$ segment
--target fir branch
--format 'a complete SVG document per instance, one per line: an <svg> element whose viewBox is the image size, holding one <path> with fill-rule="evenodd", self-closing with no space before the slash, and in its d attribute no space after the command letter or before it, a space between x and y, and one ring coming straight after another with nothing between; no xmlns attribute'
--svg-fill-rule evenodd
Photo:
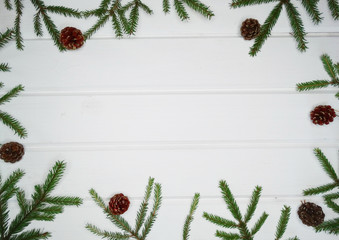
<svg viewBox="0 0 339 240"><path fill-rule="evenodd" d="M259 35L255 38L255 42L253 46L251 47L250 52L249 54L252 56L256 56L256 55L260 50L262 47L264 43L271 34L271 32L277 21L280 15L282 8L283 3L281 2L279 2L274 8L269 15L262 26Z"/></svg>
<svg viewBox="0 0 339 240"><path fill-rule="evenodd" d="M98 8L100 9L89 10L83 11L82 14L84 18L88 18L93 16L100 17L103 15L105 15L106 12L107 14L107 9L102 9Z"/></svg>
<svg viewBox="0 0 339 240"><path fill-rule="evenodd" d="M121 24L116 14L113 11L112 16L112 21L113 29L115 32L116 37L119 38L123 36L123 33L122 29Z"/></svg>
<svg viewBox="0 0 339 240"><path fill-rule="evenodd" d="M338 75L339 75L339 63L336 63L334 66Z"/></svg>
<svg viewBox="0 0 339 240"><path fill-rule="evenodd" d="M0 89L4 87L4 85L1 81L0 84Z"/></svg>
<svg viewBox="0 0 339 240"><path fill-rule="evenodd" d="M128 19L129 25L129 30L128 34L131 35L135 34L135 33L137 29L139 18L139 5L137 1L136 1L133 8L132 9L130 13L129 20Z"/></svg>
<svg viewBox="0 0 339 240"><path fill-rule="evenodd" d="M18 96L20 92L24 91L24 87L21 85L20 85L16 86L16 87L12 89L4 95L1 97L0 98L0 105L2 105L7 102L10 102L12 98L14 98Z"/></svg>
<svg viewBox="0 0 339 240"><path fill-rule="evenodd" d="M181 0L185 3L192 9L207 18L210 19L214 16L214 13L209 9L210 8L198 0Z"/></svg>
<svg viewBox="0 0 339 240"><path fill-rule="evenodd" d="M230 8L237 8L249 6L254 5L266 4L267 3L275 2L278 0L233 0L230 6L232 7Z"/></svg>
<svg viewBox="0 0 339 240"><path fill-rule="evenodd" d="M145 222L141 237L142 240L145 240L151 229L157 217L158 212L161 205L162 199L162 195L161 186L159 183L155 183L154 192L153 207L151 212L149 216Z"/></svg>
<svg viewBox="0 0 339 240"><path fill-rule="evenodd" d="M99 6L99 9L108 9L109 3L112 1L110 0L102 0Z"/></svg>
<svg viewBox="0 0 339 240"><path fill-rule="evenodd" d="M94 234L103 238L106 238L110 240L121 240L126 239L126 240L130 238L130 235L126 234L116 233L110 232L103 230L102 230L95 226L91 224L86 224L86 229L93 233Z"/></svg>
<svg viewBox="0 0 339 240"><path fill-rule="evenodd" d="M44 9L48 12L65 16L66 17L70 17L81 18L82 16L81 12L80 12L76 9L66 7L62 6L48 6Z"/></svg>
<svg viewBox="0 0 339 240"><path fill-rule="evenodd" d="M308 14L311 18L314 24L319 24L323 19L319 10L318 11L317 1L311 0L301 0L301 2L303 6L307 12Z"/></svg>
<svg viewBox="0 0 339 240"><path fill-rule="evenodd" d="M97 31L102 27L106 24L105 23L109 20L109 15L105 15L101 16L95 24L88 30L84 33L84 38L87 40L88 39Z"/></svg>
<svg viewBox="0 0 339 240"><path fill-rule="evenodd" d="M128 34L130 30L129 29L129 24L128 20L125 15L123 11L122 10L118 10L118 16L120 17L120 21L122 25L122 27L125 33Z"/></svg>
<svg viewBox="0 0 339 240"><path fill-rule="evenodd" d="M7 29L4 33L0 33L0 48L3 48L9 41L13 39L14 35L14 30L12 29Z"/></svg>
<svg viewBox="0 0 339 240"><path fill-rule="evenodd" d="M77 206L77 207L81 205L82 203L82 199L78 197L65 197L58 196L54 197L47 197L45 198L45 202L51 204L55 205L70 206Z"/></svg>
<svg viewBox="0 0 339 240"><path fill-rule="evenodd" d="M288 18L289 18L291 27L293 31L293 36L297 42L298 44L297 48L302 52L306 51L307 47L307 45L306 47L307 42L305 38L306 34L304 28L299 12L298 12L296 7L289 1L286 1L284 4L287 12Z"/></svg>
<svg viewBox="0 0 339 240"><path fill-rule="evenodd" d="M140 1L139 0L139 5L141 9L143 9L146 14L151 15L153 14L153 10L152 10L146 5Z"/></svg>
<svg viewBox="0 0 339 240"><path fill-rule="evenodd" d="M217 230L215 236L221 238L225 240L240 240L243 238L238 234L232 233L228 233L221 231Z"/></svg>
<svg viewBox="0 0 339 240"><path fill-rule="evenodd" d="M222 196L228 208L232 214L233 217L240 222L242 221L242 216L240 212L240 210L228 185L225 180L221 180L219 183L219 188L220 188L222 192Z"/></svg>
<svg viewBox="0 0 339 240"><path fill-rule="evenodd" d="M12 0L4 0L4 3L7 10L12 10L13 8L11 2L10 1Z"/></svg>
<svg viewBox="0 0 339 240"><path fill-rule="evenodd" d="M16 17L14 23L15 38L16 42L17 49L22 50L23 50L24 46L23 43L23 39L21 33L21 20L23 7L22 0L14 0L15 7L16 13Z"/></svg>
<svg viewBox="0 0 339 240"><path fill-rule="evenodd" d="M338 193L334 193L330 194L324 196L325 203L327 206L327 207L331 208L334 212L339 213L339 205L334 202L333 200L339 199L339 191Z"/></svg>
<svg viewBox="0 0 339 240"><path fill-rule="evenodd" d="M276 238L274 239L278 240L282 238L286 230L288 222L289 222L290 215L290 211L291 211L290 207L284 206L284 207L281 212L281 214L277 227L275 235Z"/></svg>
<svg viewBox="0 0 339 240"><path fill-rule="evenodd" d="M9 128L13 130L15 134L17 134L20 138L24 138L27 137L27 132L25 128L21 125L19 121L7 113L0 110L0 118L4 125L8 126Z"/></svg>
<svg viewBox="0 0 339 240"><path fill-rule="evenodd" d="M335 97L339 99L339 93L338 91L335 95Z"/></svg>
<svg viewBox="0 0 339 240"><path fill-rule="evenodd" d="M321 150L319 148L315 148L314 151L314 153L319 161L322 167L327 174L334 182L339 184L339 180L337 174L335 172L333 167Z"/></svg>
<svg viewBox="0 0 339 240"><path fill-rule="evenodd" d="M328 0L328 5L331 12L331 14L334 20L338 20L339 18L339 5L338 0Z"/></svg>
<svg viewBox="0 0 339 240"><path fill-rule="evenodd" d="M205 212L204 211L203 216L204 218L209 221L217 225L225 228L229 228L233 229L238 227L238 224L234 222L223 218L215 215L209 214Z"/></svg>
<svg viewBox="0 0 339 240"><path fill-rule="evenodd" d="M170 5L169 0L163 0L163 12L166 14L170 12Z"/></svg>
<svg viewBox="0 0 339 240"><path fill-rule="evenodd" d="M331 85L331 82L326 80L315 80L313 81L301 83L298 83L297 86L297 90L301 92L302 91L307 91L322 88L329 87L327 86Z"/></svg>
<svg viewBox="0 0 339 240"><path fill-rule="evenodd" d="M12 237L11 240L40 240L47 239L52 236L51 235L49 232L45 232L39 229L33 229L28 231L22 232L22 233Z"/></svg>
<svg viewBox="0 0 339 240"><path fill-rule="evenodd" d="M149 177L148 184L145 191L145 195L142 203L141 204L139 211L137 213L135 228L135 232L138 233L144 222L146 217L146 215L148 208L149 200L151 196L153 188L154 182L154 178Z"/></svg>
<svg viewBox="0 0 339 240"><path fill-rule="evenodd" d="M35 34L39 37L43 36L42 24L41 21L40 12L39 12L35 14L33 20L34 30Z"/></svg>
<svg viewBox="0 0 339 240"><path fill-rule="evenodd" d="M324 193L334 189L334 188L339 187L339 184L337 183L330 183L332 184L328 184L313 188L310 188L303 191L303 194L304 196L317 195L321 193Z"/></svg>
<svg viewBox="0 0 339 240"><path fill-rule="evenodd" d="M323 64L324 68L330 77L331 77L332 81L338 81L338 80L336 76L336 71L333 63L331 58L326 54L324 54L321 56L321 60Z"/></svg>
<svg viewBox="0 0 339 240"><path fill-rule="evenodd" d="M193 220L193 216L198 206L199 202L200 194L198 193L196 193L193 198L189 213L186 218L186 219L183 230L183 240L188 240L189 238L190 226Z"/></svg>
<svg viewBox="0 0 339 240"><path fill-rule="evenodd" d="M9 72L10 70L10 68L8 64L6 63L1 63L0 66L0 71L3 72Z"/></svg>
<svg viewBox="0 0 339 240"><path fill-rule="evenodd" d="M254 236L261 228L265 222L269 215L268 215L265 211L257 221L251 230L251 235Z"/></svg>
<svg viewBox="0 0 339 240"><path fill-rule="evenodd" d="M179 17L182 21L190 19L189 18L188 14L183 4L180 0L174 0L174 6L177 13Z"/></svg>
<svg viewBox="0 0 339 240"><path fill-rule="evenodd" d="M47 30L51 36L53 40L55 45L58 47L59 51L65 51L65 47L61 44L60 39L59 40L60 33L56 26L49 16L46 13L42 12L41 11L43 21L47 29Z"/></svg>
<svg viewBox="0 0 339 240"><path fill-rule="evenodd" d="M326 221L319 225L315 227L316 231L317 232L321 232L323 231L332 234L338 235L339 233L339 218L337 218L330 220Z"/></svg>
<svg viewBox="0 0 339 240"><path fill-rule="evenodd" d="M22 211L26 211L28 207L28 203L25 197L25 192L23 190L19 189L18 189L16 193L17 199L18 204L20 208Z"/></svg>
<svg viewBox="0 0 339 240"><path fill-rule="evenodd" d="M262 188L260 186L256 186L252 194L252 196L245 215L244 218L245 223L248 223L251 219L252 218L255 211L261 195Z"/></svg>

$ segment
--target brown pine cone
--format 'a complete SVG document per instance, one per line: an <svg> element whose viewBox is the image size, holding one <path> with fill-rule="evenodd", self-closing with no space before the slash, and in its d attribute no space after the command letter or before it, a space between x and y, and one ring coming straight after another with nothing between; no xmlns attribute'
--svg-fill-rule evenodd
<svg viewBox="0 0 339 240"><path fill-rule="evenodd" d="M330 106L328 105L318 105L312 112L311 110L310 116L313 123L318 125L322 125L326 124L327 125L331 122L333 122L333 120L336 116L335 110Z"/></svg>
<svg viewBox="0 0 339 240"><path fill-rule="evenodd" d="M1 146L0 151L0 158L4 160L5 162L9 162L14 163L21 160L24 154L24 149L23 145L17 142L10 142Z"/></svg>
<svg viewBox="0 0 339 240"><path fill-rule="evenodd" d="M80 30L73 27L67 27L63 29L60 34L60 41L65 48L70 50L74 50L80 48L84 43L84 36L83 36L81 31Z"/></svg>
<svg viewBox="0 0 339 240"><path fill-rule="evenodd" d="M303 223L303 224L314 227L319 225L324 222L325 215L321 207L313 203L304 201L300 207L299 206L298 213L299 217Z"/></svg>
<svg viewBox="0 0 339 240"><path fill-rule="evenodd" d="M260 28L261 26L257 19L248 18L250 19L246 19L242 24L241 29L241 37L242 35L245 40L251 40L257 37L260 31Z"/></svg>
<svg viewBox="0 0 339 240"><path fill-rule="evenodd" d="M113 196L110 200L109 204L109 208L112 214L115 215L120 215L124 213L128 210L130 203L130 202L127 196L125 196L121 193Z"/></svg>

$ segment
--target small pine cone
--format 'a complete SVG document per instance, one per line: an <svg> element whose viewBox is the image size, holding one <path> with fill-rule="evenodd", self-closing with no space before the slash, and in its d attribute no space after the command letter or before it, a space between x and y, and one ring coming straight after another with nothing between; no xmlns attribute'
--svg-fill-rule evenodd
<svg viewBox="0 0 339 240"><path fill-rule="evenodd" d="M241 37L242 35L245 40L251 40L257 37L260 31L260 28L261 26L257 19L248 18L250 19L246 19L242 24L241 29Z"/></svg>
<svg viewBox="0 0 339 240"><path fill-rule="evenodd" d="M67 27L63 29L60 34L60 41L65 48L70 50L74 50L80 48L84 43L84 36L83 36L81 31L80 30L73 27Z"/></svg>
<svg viewBox="0 0 339 240"><path fill-rule="evenodd" d="M312 112L311 110L310 116L313 123L318 125L322 125L326 124L327 125L331 122L333 122L333 120L336 116L335 110L330 106L328 105L318 105Z"/></svg>
<svg viewBox="0 0 339 240"><path fill-rule="evenodd" d="M14 163L21 160L24 154L24 148L22 144L15 142L10 142L1 146L0 151L0 158L4 160L5 162L9 162Z"/></svg>
<svg viewBox="0 0 339 240"><path fill-rule="evenodd" d="M113 196L110 200L109 204L109 208L112 214L115 215L120 215L124 213L128 210L130 203L130 202L127 196L125 196L121 193Z"/></svg>
<svg viewBox="0 0 339 240"><path fill-rule="evenodd" d="M299 206L298 213L299 217L303 223L303 224L314 227L319 225L324 222L325 215L321 207L313 203L304 201L300 207Z"/></svg>

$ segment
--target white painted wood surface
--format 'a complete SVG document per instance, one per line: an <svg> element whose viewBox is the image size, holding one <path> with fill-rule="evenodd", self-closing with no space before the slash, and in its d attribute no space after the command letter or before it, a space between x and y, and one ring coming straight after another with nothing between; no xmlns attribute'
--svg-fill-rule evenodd
<svg viewBox="0 0 339 240"><path fill-rule="evenodd" d="M331 88L302 94L295 91L295 83L318 79L328 79L319 59L321 54L328 53L335 61L339 61L339 24L331 19L325 1L320 2L324 20L319 26L312 25L304 10L300 9L308 33L309 50L302 54L296 50L294 40L289 36L290 28L284 11L273 33L257 57L249 57L248 52L252 42L245 42L239 35L239 28L244 18L253 17L263 22L272 7L251 7L234 10L228 8L228 2L207 0L216 15L210 22L192 12L190 22L182 23L173 12L167 16L162 13L160 1L151 5L156 13L152 17L141 15L141 24L135 37L118 40L112 38L112 31L109 24L81 49L73 52L59 53L46 34L42 40L33 36L32 19L34 10L29 4L23 18L23 35L25 39L25 51L17 51L13 42L1 51L0 62L9 62L13 72L0 74L7 89L19 83L25 84L26 90L20 97L3 107L23 122L29 132L29 137L22 141L26 148L25 159L15 165L0 163L2 174L7 175L19 166L27 172L21 186L30 194L34 184L40 183L55 160L65 160L69 166L56 194L77 195L84 198L84 205L78 208L69 208L52 223L43 223L44 228L53 232L53 239L100 239L83 229L86 222L90 222L107 229L113 228L89 197L88 190L93 187L107 200L115 193L123 192L132 199L131 208L126 214L127 219L133 220L144 191L148 177L152 176L163 185L164 199L159 218L150 235L150 239L180 239L182 227L193 194L200 191L202 198L191 232L192 240L215 239L214 234L216 227L201 218L203 211L229 217L217 186L220 179L226 179L244 211L254 185L264 186L263 194L256 217L264 210L271 215L256 239L272 239L281 208L285 205L292 206L292 214L286 237L298 235L302 239L335 240L334 236L319 234L301 224L295 212L302 198L302 189L329 182L328 178L322 171L312 152L313 147L321 147L334 165L339 170L338 152L339 132L338 120L328 126L314 126L309 119L309 112L318 104L329 104L337 108L338 102L334 97L335 90ZM59 27L74 26L86 30L95 20L78 20L54 16ZM94 8L100 1L50 0L46 3L65 5L82 9ZM10 27L13 16L1 6L1 30ZM8 129L1 126L2 142L17 140ZM322 205L320 197L306 198ZM328 218L334 216L324 208ZM16 208L14 200L11 207Z"/></svg>

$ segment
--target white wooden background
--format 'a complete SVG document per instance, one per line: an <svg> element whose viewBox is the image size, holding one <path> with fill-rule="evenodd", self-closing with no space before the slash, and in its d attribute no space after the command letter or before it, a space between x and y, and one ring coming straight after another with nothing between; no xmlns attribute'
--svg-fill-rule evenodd
<svg viewBox="0 0 339 240"><path fill-rule="evenodd" d="M1 51L0 62L9 62L13 72L1 74L1 79L8 88L20 83L26 86L25 93L4 107L22 122L29 131L29 137L21 141L1 125L1 142L17 140L24 143L27 152L23 161L13 165L0 162L2 174L7 176L18 166L28 172L20 185L31 194L33 184L40 183L56 160L64 160L68 163L65 175L55 194L82 196L84 203L80 208L69 208L52 223L43 223L44 228L53 232L52 240L77 239L100 239L83 228L89 222L108 229L113 227L89 197L88 190L93 187L108 201L113 194L123 192L132 200L131 208L124 216L133 222L149 176L153 176L163 187L164 200L159 217L150 235L150 239L180 239L184 220L194 193L199 191L202 197L191 232L192 240L214 239L216 227L201 217L203 211L230 217L217 186L220 179L226 179L244 211L254 185L263 185L263 195L256 216L265 210L271 215L256 239L272 239L281 209L285 204L292 207L292 214L286 237L298 235L302 239L335 240L334 236L314 233L313 229L304 226L297 217L296 210L304 198L301 193L303 189L329 182L312 153L313 147L320 147L338 170L339 120L327 126L314 126L309 119L309 112L318 104L328 104L339 108L332 89L301 94L295 91L295 83L318 79L328 79L319 59L321 54L328 53L335 61L339 61L339 24L331 19L326 2L321 0L320 6L325 18L322 24L315 27L297 2L308 33L309 51L299 54L289 33L290 29L284 10L273 32L273 36L267 41L258 57L252 58L247 54L253 42L244 41L239 35L240 22L249 17L257 18L262 24L273 5L250 7L234 10L229 9L229 1L204 0L217 15L209 21L190 11L191 20L182 24L174 12L165 17L161 10L161 0L150 3L155 13L151 18L142 14L139 28L136 37L119 40L113 38L110 24L100 31L79 50L59 53L46 33L44 38L38 39L34 36L32 24L33 9L28 3L23 18L24 52L16 51L14 41ZM83 9L95 8L100 1L62 0L48 0L47 4L63 5ZM96 19L78 20L53 16L59 27L74 26L85 31ZM13 15L0 7L1 30L11 26ZM320 197L307 197L306 199L323 205ZM333 217L328 209L324 208L327 218Z"/></svg>

